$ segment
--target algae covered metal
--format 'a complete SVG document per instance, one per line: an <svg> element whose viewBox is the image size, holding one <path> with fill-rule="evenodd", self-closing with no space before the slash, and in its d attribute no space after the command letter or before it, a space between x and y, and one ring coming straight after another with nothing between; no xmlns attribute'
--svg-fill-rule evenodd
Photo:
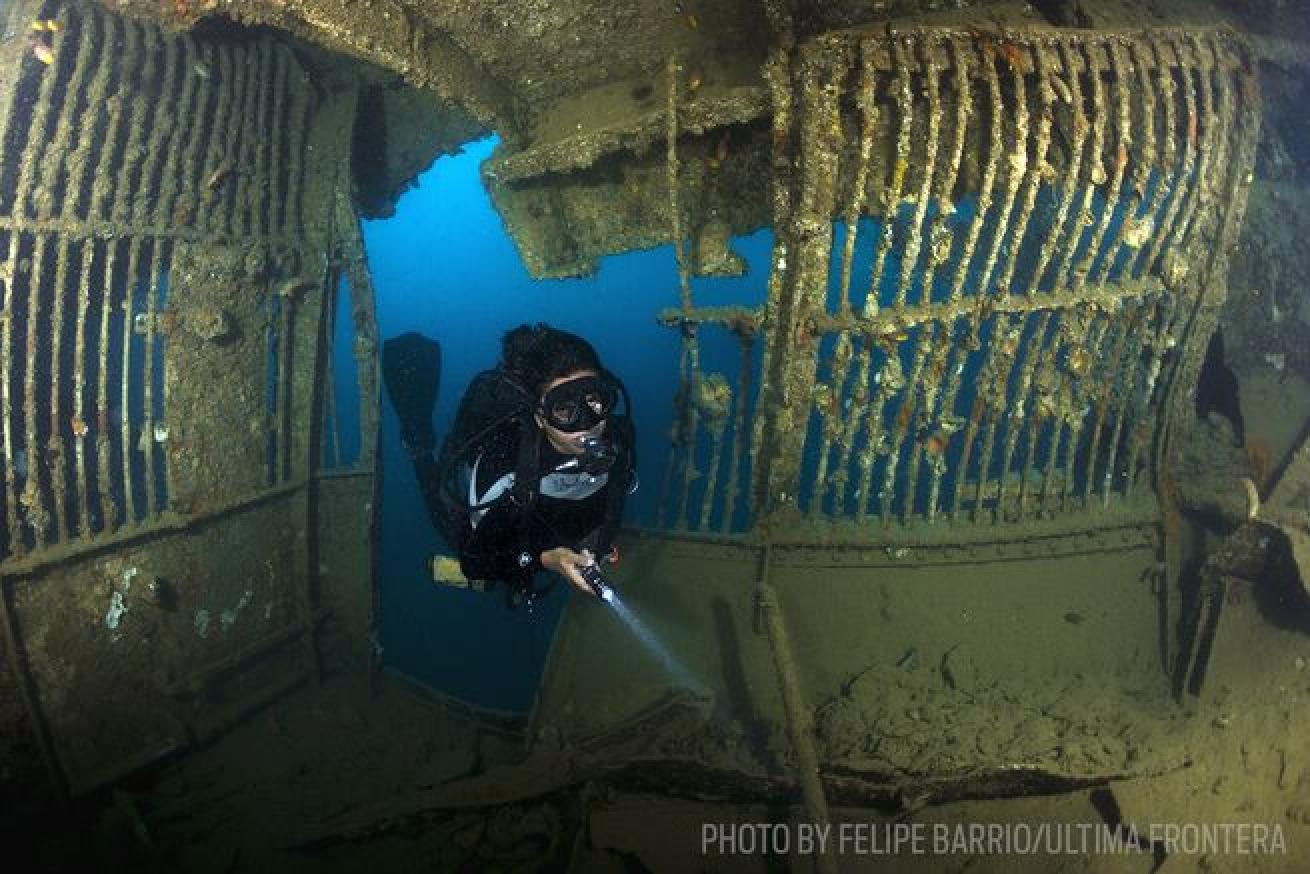
<svg viewBox="0 0 1310 874"><path fill-rule="evenodd" d="M890 34L845 33L816 38L770 67L781 196L768 300L756 311L681 306L662 315L684 335L684 419L695 430L702 378L694 364L698 336L713 327L735 336L744 350L762 335L761 380L752 418L729 431L735 444L747 442L754 511L795 511L833 521L1025 523L1077 512L1090 523L1138 508L1141 519L1155 514L1151 469L1170 426L1178 427L1224 292L1226 265L1240 222L1258 134L1260 103L1251 59L1240 40L1207 30L1088 34L1038 30L1000 38L962 29L912 29ZM676 503L727 500L724 523L736 514L738 496L712 493L739 473L737 450L719 453L720 434L674 434L684 471L703 465L704 456L734 458L728 478L684 476ZM735 399L738 412L752 400L744 385Z"/></svg>
<svg viewBox="0 0 1310 874"><path fill-rule="evenodd" d="M41 21L40 37L6 40L0 59L0 139L5 149L0 185L0 442L5 461L0 506L0 578L6 646L4 665L4 723L33 731L56 782L73 791L89 789L213 733L258 703L317 673L325 594L316 581L315 497L326 324L356 219L338 203L350 155L341 120L354 117L354 90L320 91L289 47L268 35L240 43L166 32L156 25L118 16L96 5L19 3L10 10L9 33ZM365 379L371 379L371 323L360 329ZM355 543L365 549L368 526L356 527ZM368 322L370 299L353 310Z"/></svg>

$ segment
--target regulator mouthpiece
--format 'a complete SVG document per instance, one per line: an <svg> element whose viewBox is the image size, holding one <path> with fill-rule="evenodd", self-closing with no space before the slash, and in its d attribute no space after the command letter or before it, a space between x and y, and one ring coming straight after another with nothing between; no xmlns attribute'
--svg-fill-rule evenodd
<svg viewBox="0 0 1310 874"><path fill-rule="evenodd" d="M585 471L593 475L599 475L610 470L617 458L617 452L613 444L602 436L588 435L581 439L582 454L579 460L580 467Z"/></svg>

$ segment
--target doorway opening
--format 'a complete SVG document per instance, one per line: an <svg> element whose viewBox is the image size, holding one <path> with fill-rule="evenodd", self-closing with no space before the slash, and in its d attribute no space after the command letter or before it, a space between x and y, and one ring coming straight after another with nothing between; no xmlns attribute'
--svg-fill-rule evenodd
<svg viewBox="0 0 1310 874"><path fill-rule="evenodd" d="M630 392L638 434L640 488L628 501L624 524L640 525L654 522L659 478L668 452L679 350L677 333L657 323L655 313L677 303L677 275L672 246L604 258L596 274L582 279L538 280L529 277L480 180L479 167L497 145L494 137L469 144L461 154L438 159L400 200L392 217L363 224L377 301L377 319L381 339L416 330L442 346L442 370L434 420L438 441L451 425L464 389L476 374L497 364L502 334L521 323L545 322L588 338L606 366L624 380ZM395 411L383 399L381 447L383 494L379 547L381 558L379 637L383 664L445 694L487 709L520 712L530 709L558 618L569 593L559 585L532 610L507 610L501 596L451 589L431 582L426 571L428 555L448 551L428 519L408 456L401 444ZM756 304L764 297L772 235L761 232L734 242L749 267L744 278L696 280L706 301ZM333 344L338 386L350 385L352 342L340 335ZM357 409L348 398L337 397L338 411Z"/></svg>

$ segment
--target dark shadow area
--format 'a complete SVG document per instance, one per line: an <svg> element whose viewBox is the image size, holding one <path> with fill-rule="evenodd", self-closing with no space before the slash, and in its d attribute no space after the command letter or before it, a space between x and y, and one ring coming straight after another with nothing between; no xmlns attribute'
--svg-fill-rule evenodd
<svg viewBox="0 0 1310 874"><path fill-rule="evenodd" d="M1033 0L1032 5L1050 24L1061 27L1091 27L1093 23L1083 8L1082 0Z"/></svg>
<svg viewBox="0 0 1310 874"><path fill-rule="evenodd" d="M1271 533L1268 558L1263 571L1256 580L1252 590L1252 597L1263 619L1278 628L1310 633L1310 598L1301 582L1290 546L1281 534Z"/></svg>
<svg viewBox="0 0 1310 874"><path fill-rule="evenodd" d="M362 214L387 216L395 211L389 195L386 160L388 133L383 95L381 87L373 86L361 91L355 122L351 154L352 174L356 183L355 192Z"/></svg>
<svg viewBox="0 0 1310 874"><path fill-rule="evenodd" d="M725 697L723 704L729 717L743 725L745 739L752 753L772 771L777 763L771 761L768 749L767 723L757 711L752 700L748 681L742 669L743 658L731 608L727 601L717 597L712 605L715 634L720 643L719 650L722 657L721 667Z"/></svg>
<svg viewBox="0 0 1310 874"><path fill-rule="evenodd" d="M1089 792L1089 801L1107 826L1129 846L1134 846L1141 850L1150 849L1153 859L1152 872L1159 870L1166 860L1167 854L1164 844L1144 839L1124 823L1121 808L1112 790L1108 788L1097 788Z"/></svg>
<svg viewBox="0 0 1310 874"><path fill-rule="evenodd" d="M1212 335L1198 380L1195 403L1196 416L1203 419L1212 411L1226 418L1232 424L1236 445L1245 445L1245 427L1241 411L1238 379L1225 360L1223 335L1221 328Z"/></svg>

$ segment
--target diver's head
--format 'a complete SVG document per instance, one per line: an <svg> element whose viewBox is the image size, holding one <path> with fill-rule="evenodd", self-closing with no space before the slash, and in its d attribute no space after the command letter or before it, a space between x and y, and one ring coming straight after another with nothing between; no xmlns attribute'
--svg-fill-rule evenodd
<svg viewBox="0 0 1310 874"><path fill-rule="evenodd" d="M612 380L594 370L580 370L552 380L545 384L540 394L535 419L553 446L560 452L576 455L604 455L610 451L605 432L609 416L617 400L618 391Z"/></svg>
<svg viewBox="0 0 1310 874"><path fill-rule="evenodd" d="M593 347L583 337L539 323L535 325L523 325L508 332L503 339L503 367L537 399L535 420L551 444L562 453L583 456L608 446L604 434L608 417L618 398L618 388L614 379L606 374Z"/></svg>
<svg viewBox="0 0 1310 874"><path fill-rule="evenodd" d="M583 371L602 372L598 354L588 341L577 335L557 329L543 323L532 325L524 324L507 332L502 339L502 366L522 388L539 398L547 389L550 383Z"/></svg>

